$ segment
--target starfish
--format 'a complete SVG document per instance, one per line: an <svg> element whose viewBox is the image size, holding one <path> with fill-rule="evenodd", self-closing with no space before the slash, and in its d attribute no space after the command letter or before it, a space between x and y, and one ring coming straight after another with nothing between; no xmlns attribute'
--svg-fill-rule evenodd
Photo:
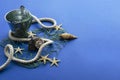
<svg viewBox="0 0 120 80"><path fill-rule="evenodd" d="M51 59L47 57L50 55L48 54L45 56L41 56L41 59L38 60L43 61L43 62L45 65L47 60L51 61Z"/></svg>
<svg viewBox="0 0 120 80"><path fill-rule="evenodd" d="M60 62L60 60L58 60L54 57L52 61L51 66L54 66L52 65L58 66L58 62Z"/></svg>
<svg viewBox="0 0 120 80"><path fill-rule="evenodd" d="M58 25L56 25L55 28L55 30L63 30L63 28L61 28L62 24Z"/></svg>
<svg viewBox="0 0 120 80"><path fill-rule="evenodd" d="M33 37L37 35L35 34L31 31L28 32L28 37Z"/></svg>
<svg viewBox="0 0 120 80"><path fill-rule="evenodd" d="M13 48L15 49L15 53L20 52L18 53L23 54L22 51L23 50L25 50L19 47L17 48Z"/></svg>

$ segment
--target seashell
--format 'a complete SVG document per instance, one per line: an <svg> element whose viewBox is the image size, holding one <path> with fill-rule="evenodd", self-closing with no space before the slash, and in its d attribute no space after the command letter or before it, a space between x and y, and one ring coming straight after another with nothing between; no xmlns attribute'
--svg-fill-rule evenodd
<svg viewBox="0 0 120 80"><path fill-rule="evenodd" d="M41 46L44 42L43 40L38 37L35 37L31 38L31 39L28 44L28 48L30 51L33 50L31 51L35 50Z"/></svg>
<svg viewBox="0 0 120 80"><path fill-rule="evenodd" d="M70 40L78 38L77 37L71 34L67 33L62 33L60 36L61 38L65 40Z"/></svg>
<svg viewBox="0 0 120 80"><path fill-rule="evenodd" d="M39 49L40 47L44 42L42 39L38 39L35 43L35 47Z"/></svg>

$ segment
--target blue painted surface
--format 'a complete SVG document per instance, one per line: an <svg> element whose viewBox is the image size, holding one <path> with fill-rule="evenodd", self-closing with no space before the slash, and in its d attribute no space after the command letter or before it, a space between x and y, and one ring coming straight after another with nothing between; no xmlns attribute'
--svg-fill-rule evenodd
<svg viewBox="0 0 120 80"><path fill-rule="evenodd" d="M9 27L4 18L5 13L11 10L19 8L20 5L24 5L28 9L35 15L38 17L51 17L56 19L59 25L61 23L63 24L63 28L67 30L69 32L79 37L75 40L69 43L59 54L58 58L61 59L61 62L57 68L55 67L50 67L49 64L44 66L42 64L40 67L33 69L27 69L17 65L15 63L11 63L7 68L7 69L2 72L0 72L0 80L120 80L120 21L120 4L119 6L120 0L33 0L12 0L4 1L6 0L1 0L0 5L0 40L7 37L8 35ZM0 54L0 60L1 58L0 64L2 64L6 59L2 50Z"/></svg>

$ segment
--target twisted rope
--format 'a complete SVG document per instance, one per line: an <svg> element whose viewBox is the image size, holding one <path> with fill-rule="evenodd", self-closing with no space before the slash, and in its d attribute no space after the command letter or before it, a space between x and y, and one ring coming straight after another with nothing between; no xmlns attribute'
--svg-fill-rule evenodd
<svg viewBox="0 0 120 80"><path fill-rule="evenodd" d="M39 57L43 48L48 45L52 43L53 43L53 41L48 39L42 38L41 39L46 42L42 44L38 50L38 51L36 55L33 59L29 60L25 60L17 58L13 56L12 59L12 60L17 62L26 64L29 63L36 62L34 61L38 60ZM9 34L9 38L15 41L30 41L30 38L17 38L11 35L11 31ZM10 55L11 54L5 53L5 54L8 58Z"/></svg>
<svg viewBox="0 0 120 80"><path fill-rule="evenodd" d="M11 61L11 60L21 63L26 64L35 62L37 59L38 61L38 59L40 56L42 49L46 46L52 43L53 43L53 41L48 39L42 38L40 38L46 42L42 44L38 50L38 51L35 57L29 60L25 60L17 58L13 56L14 54L14 49L12 45L11 44L7 44L4 49L4 50L6 57L8 57L7 61L2 65L0 67L0 71L4 69ZM35 16L31 14L31 16L32 16L34 20L32 20L32 23L38 22L43 28L48 28L46 29L51 28L55 28L56 24L57 24L55 20L51 18L39 18L39 19ZM9 31L9 37L11 40L18 41L29 41L32 39L30 38L20 38L14 37L11 33L11 31ZM51 26L47 26L42 23L42 21L45 21L53 23L53 25Z"/></svg>
<svg viewBox="0 0 120 80"><path fill-rule="evenodd" d="M9 54L7 61L1 66L0 67L0 71L4 69L11 61L13 57L14 50L12 45L8 44L7 44L4 49L4 52L7 54Z"/></svg>

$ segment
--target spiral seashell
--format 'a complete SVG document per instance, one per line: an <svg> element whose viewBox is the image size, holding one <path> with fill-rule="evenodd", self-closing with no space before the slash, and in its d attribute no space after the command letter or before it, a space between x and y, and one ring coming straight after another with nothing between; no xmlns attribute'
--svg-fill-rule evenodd
<svg viewBox="0 0 120 80"><path fill-rule="evenodd" d="M71 34L67 33L62 33L60 36L61 38L65 40L70 40L78 38L77 37Z"/></svg>
<svg viewBox="0 0 120 80"><path fill-rule="evenodd" d="M28 48L30 51L33 50L39 49L40 47L44 42L41 38L37 37L33 37L29 42L28 44Z"/></svg>
<svg viewBox="0 0 120 80"><path fill-rule="evenodd" d="M38 39L35 43L35 47L39 49L42 44L44 43L42 39Z"/></svg>

